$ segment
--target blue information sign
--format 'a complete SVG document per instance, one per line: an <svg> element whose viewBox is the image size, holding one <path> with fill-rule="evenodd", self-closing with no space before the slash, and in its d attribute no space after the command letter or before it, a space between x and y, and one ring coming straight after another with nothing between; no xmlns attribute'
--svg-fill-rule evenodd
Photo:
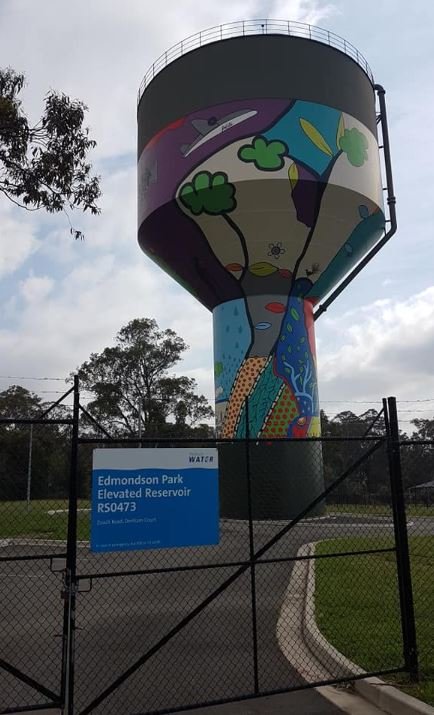
<svg viewBox="0 0 434 715"><path fill-rule="evenodd" d="M193 546L218 544L219 538L218 459L216 449L183 448L179 449L95 449L93 456L91 526L91 551L100 552Z"/></svg>

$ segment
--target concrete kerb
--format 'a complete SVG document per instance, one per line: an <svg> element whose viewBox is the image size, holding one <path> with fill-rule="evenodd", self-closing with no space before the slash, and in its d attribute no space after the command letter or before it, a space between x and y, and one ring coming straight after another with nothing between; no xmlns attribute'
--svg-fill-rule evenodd
<svg viewBox="0 0 434 715"><path fill-rule="evenodd" d="M301 559L294 562L291 577L285 593L277 625L276 634L280 649L287 660L305 680L307 683L326 682L333 678L335 668L331 671L325 667L309 648L303 633L303 625L308 573L308 560ZM321 686L314 689L341 711L353 715L381 715L382 711L356 693L330 686ZM309 555L309 545L305 544L298 551L298 557Z"/></svg>
<svg viewBox="0 0 434 715"><path fill-rule="evenodd" d="M329 670L339 668L343 677L363 674L365 671L347 658L329 643L324 637L318 628L315 617L315 559L308 559L308 570L302 624L303 636L310 650L321 663ZM383 711L392 715L434 715L434 708L427 704L401 691L397 688L375 677L369 677L353 681L355 691L371 703ZM309 555L314 556L316 543L314 542L307 545Z"/></svg>

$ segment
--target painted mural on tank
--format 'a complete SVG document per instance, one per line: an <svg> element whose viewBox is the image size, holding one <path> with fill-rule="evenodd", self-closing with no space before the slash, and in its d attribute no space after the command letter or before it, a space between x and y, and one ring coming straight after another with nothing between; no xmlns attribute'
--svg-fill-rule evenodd
<svg viewBox="0 0 434 715"><path fill-rule="evenodd" d="M245 402L249 398L249 432L251 436L294 438L319 435L319 410L313 316L313 306L360 260L385 231L377 138L355 118L329 106L298 100L261 99L232 102L201 110L171 123L150 140L139 159L139 237L143 250L213 311L214 329L216 415L219 434L225 437L243 437L246 431Z"/></svg>

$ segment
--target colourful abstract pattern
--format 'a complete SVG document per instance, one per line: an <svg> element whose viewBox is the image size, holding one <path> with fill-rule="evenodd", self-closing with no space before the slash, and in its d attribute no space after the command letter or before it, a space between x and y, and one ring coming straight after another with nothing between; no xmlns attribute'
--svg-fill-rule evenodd
<svg viewBox="0 0 434 715"><path fill-rule="evenodd" d="M214 336L216 411L218 432L225 437L243 437L248 429L251 436L300 438L319 434L319 409L312 307L364 256L385 230L377 139L370 130L353 117L332 107L299 100L260 99L234 102L200 110L165 127L146 146L139 160L139 239L143 248L152 258L214 312Z"/></svg>

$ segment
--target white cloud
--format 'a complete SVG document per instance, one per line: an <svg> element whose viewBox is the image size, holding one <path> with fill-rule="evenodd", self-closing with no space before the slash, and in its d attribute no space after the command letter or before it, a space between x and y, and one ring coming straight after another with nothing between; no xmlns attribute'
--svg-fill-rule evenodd
<svg viewBox="0 0 434 715"><path fill-rule="evenodd" d="M317 25L327 18L336 14L336 7L335 3L319 2L306 2L306 0L270 0L265 6L267 11L265 16L276 19L301 21L308 24Z"/></svg>
<svg viewBox="0 0 434 715"><path fill-rule="evenodd" d="M136 92L145 70L163 52L175 43L197 31L220 23L268 15L312 22L328 13L330 5L315 1L262 2L251 0L224 1L220 3L167 2L164 9L140 0L125 0L121 3L105 0L69 2L65 0L46 0L37 7L28 0L8 0L0 5L0 31L3 54L13 67L26 73L27 86L23 94L25 110L35 121L41 110L43 96L49 88L59 89L86 102L89 106L88 121L98 142L95 158L102 159L102 213L99 218L73 213L70 221L85 232L85 242L75 242L69 234L69 225L65 216L11 214L7 207L0 223L1 243L0 271L7 273L27 267L26 261L38 250L38 267L30 263L6 302L8 324L0 334L0 348L4 357L2 371L36 374L66 374L88 357L91 351L97 351L108 345L121 326L136 316L155 316L162 327L172 327L184 337L191 348L182 367L199 380L201 389L209 395L212 391L212 331L210 314L140 253L136 239L136 186L135 163L136 121ZM120 162L115 158L121 155L127 156Z"/></svg>
<svg viewBox="0 0 434 715"><path fill-rule="evenodd" d="M8 204L1 206L0 215L0 278L13 273L22 266L25 262L38 248L38 242L35 237L35 227L24 217L16 218L12 214L14 213Z"/></svg>
<svg viewBox="0 0 434 715"><path fill-rule="evenodd" d="M83 255L80 264L72 269L62 280L56 283L48 277L29 275L20 285L20 293L26 300L19 313L15 307L15 320L13 326L0 332L0 348L3 374L66 375L89 357L91 352L98 352L111 343L119 328L135 317L155 317L161 328L171 327L180 332L191 347L184 365L179 370L188 369L192 376L200 376L203 357L209 347L209 314L169 278L156 268L137 250L137 260L119 263L115 253L103 254L95 261L92 249L82 243ZM212 374L212 361L208 368ZM90 260L85 260L90 253Z"/></svg>
<svg viewBox="0 0 434 715"><path fill-rule="evenodd" d="M150 65L163 53L173 45L196 32L221 23L265 16L314 22L330 13L330 4L314 0L289 0L264 3L259 0L242 0L199 3L195 0L185 0L181 3L170 0L163 6L140 0L125 0L121 3L116 0L75 0L45 0L37 5L28 0L3 0L0 11L2 53L14 67L26 73L28 84L25 94L27 108L35 118L40 111L43 95L51 88L63 91L84 101L91 108L87 119L98 142L97 156L111 156L134 150L136 131L136 94L143 75Z"/></svg>
<svg viewBox="0 0 434 715"><path fill-rule="evenodd" d="M433 5L423 2L424 22L416 11L409 15L403 2L355 0L350 5L342 0L222 0L218 3L168 0L163 6L142 0L75 0L46 0L38 5L31 0L4 0L0 4L0 39L3 55L12 66L27 73L28 85L23 96L25 109L35 120L40 113L44 94L51 86L83 100L89 105L88 122L99 145L94 155L103 175L102 215L96 218L73 214L73 224L85 231L86 241L76 243L70 236L66 217L23 213L3 202L0 215L0 277L9 281L17 274L16 284L3 304L0 342L3 374L66 375L93 352L108 346L120 327L136 316L155 317L162 328L172 327L192 346L179 370L197 378L201 392L212 396L212 331L210 314L142 254L136 242L136 195L135 162L137 89L147 67L169 47L200 29L234 20L264 17L295 20L327 26L359 47L386 86L400 229L393 241L317 325L320 389L321 399L375 400L390 392L404 399L434 397L434 372L431 362L434 346L434 295L432 271L431 189L434 171L427 133L433 105L426 87L434 70L429 41ZM406 37L406 53L402 52L402 37ZM351 311L341 312L353 301Z"/></svg>
<svg viewBox="0 0 434 715"><path fill-rule="evenodd" d="M48 276L30 276L20 283L20 292L22 296L27 303L34 304L40 303L42 301L50 294L54 285L54 281Z"/></svg>
<svg viewBox="0 0 434 715"><path fill-rule="evenodd" d="M434 344L434 285L427 289L405 300L398 301L386 300L377 301L334 318L327 318L327 323L321 329L321 349L318 354L321 395L326 401L333 399L376 400L391 394L402 400L426 399L434 396L434 373L433 366ZM335 336L336 347L332 345Z"/></svg>

